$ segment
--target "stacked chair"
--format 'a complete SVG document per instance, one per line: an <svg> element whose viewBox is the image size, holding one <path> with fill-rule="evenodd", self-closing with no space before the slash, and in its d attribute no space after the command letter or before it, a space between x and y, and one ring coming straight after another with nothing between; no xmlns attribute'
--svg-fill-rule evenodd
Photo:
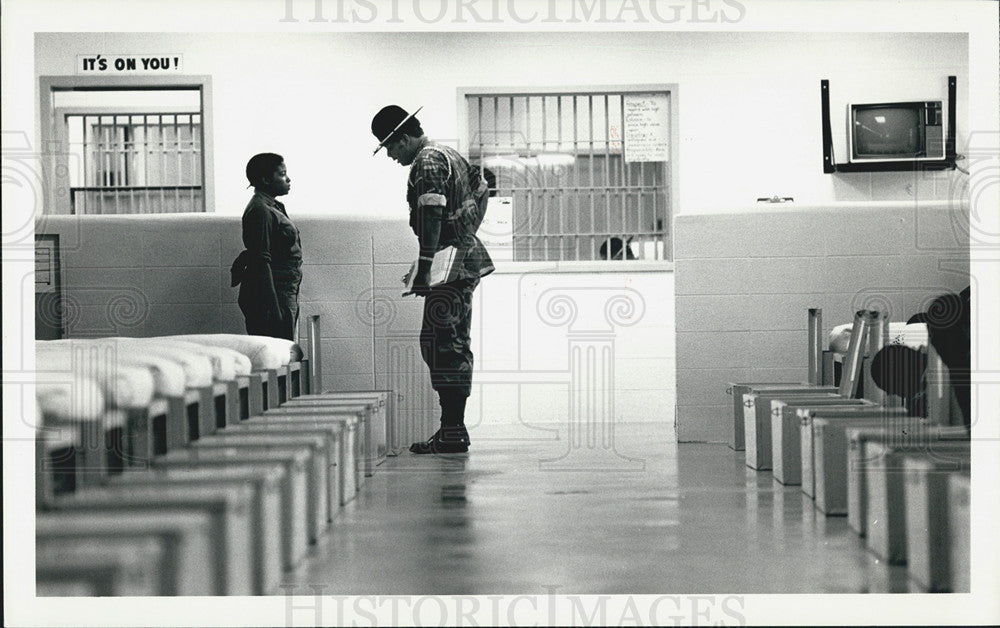
<svg viewBox="0 0 1000 628"><path fill-rule="evenodd" d="M915 589L931 592L968 592L970 560L969 529L969 486L970 448L969 430L955 411L948 370L927 338L907 341L925 357L923 404L910 404L880 389L872 369L874 358L890 341L890 322L878 311L858 311L850 325L835 328L828 348L823 347L821 311L808 310L808 381L792 383L731 383L726 391L733 396L733 449L745 451L746 465L760 473L769 472L782 485L798 485L825 516L846 516L850 526L870 551L890 564L906 565Z"/></svg>
<svg viewBox="0 0 1000 628"><path fill-rule="evenodd" d="M386 456L386 434L393 400L389 391L322 392L319 363L319 320L309 319L308 357L291 341L265 337L219 334L139 338L79 339L37 342L36 537L36 595L260 595L277 593L282 573L297 567L330 528L340 509L353 499Z"/></svg>

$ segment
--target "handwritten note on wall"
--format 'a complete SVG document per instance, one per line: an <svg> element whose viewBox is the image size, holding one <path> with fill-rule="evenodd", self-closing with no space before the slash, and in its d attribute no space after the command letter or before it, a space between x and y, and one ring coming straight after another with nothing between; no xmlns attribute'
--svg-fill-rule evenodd
<svg viewBox="0 0 1000 628"><path fill-rule="evenodd" d="M669 100L667 94L627 94L624 101L624 149L626 162L668 161L669 156Z"/></svg>
<svg viewBox="0 0 1000 628"><path fill-rule="evenodd" d="M490 197L488 201L487 211L478 231L477 235L487 248L492 259L509 261L513 259L513 238L514 234L513 221L513 197Z"/></svg>

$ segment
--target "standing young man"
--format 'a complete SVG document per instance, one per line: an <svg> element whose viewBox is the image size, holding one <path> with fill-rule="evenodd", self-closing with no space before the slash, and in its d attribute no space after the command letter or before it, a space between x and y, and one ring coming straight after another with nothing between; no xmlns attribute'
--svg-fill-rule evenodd
<svg viewBox="0 0 1000 628"><path fill-rule="evenodd" d="M464 419L466 401L470 393L473 368L470 332L473 293L480 279L494 270L492 261L481 241L475 235L485 213L488 189L479 169L470 165L456 150L428 140L416 116L395 105L390 105L381 109L372 120L371 131L380 142L374 153L384 147L390 158L409 168L407 199L410 210L410 225L419 241L419 258L411 292L425 298L420 340L422 358L429 368L432 386L438 394L441 408L440 428L429 440L412 444L409 450L418 454L467 452L470 442ZM436 286L428 286L433 254L449 246L458 248L459 267L454 281Z"/></svg>

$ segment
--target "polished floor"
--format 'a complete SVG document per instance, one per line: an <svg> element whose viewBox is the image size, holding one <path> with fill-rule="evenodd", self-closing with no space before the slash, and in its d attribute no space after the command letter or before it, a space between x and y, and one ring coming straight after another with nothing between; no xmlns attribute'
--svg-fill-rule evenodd
<svg viewBox="0 0 1000 628"><path fill-rule="evenodd" d="M825 518L797 488L781 486L767 473L746 468L742 453L715 444L676 444L671 425L638 423L616 426L611 444L569 443L565 436L568 426L479 427L472 431L473 447L469 455L415 456L406 452L383 463L355 501L347 506L305 564L285 577L286 593L336 595L405 594L559 594L813 593L911 592L905 568L888 566L866 551L843 517Z"/></svg>

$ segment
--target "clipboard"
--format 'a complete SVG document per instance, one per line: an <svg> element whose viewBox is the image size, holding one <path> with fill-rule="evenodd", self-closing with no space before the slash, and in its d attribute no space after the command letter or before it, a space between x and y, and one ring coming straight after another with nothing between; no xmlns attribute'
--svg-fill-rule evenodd
<svg viewBox="0 0 1000 628"><path fill-rule="evenodd" d="M435 253L431 266L428 285L432 287L452 282L456 279L461 256L459 250L453 246L449 246ZM407 278L406 287L403 297L411 293L419 259L412 262Z"/></svg>

